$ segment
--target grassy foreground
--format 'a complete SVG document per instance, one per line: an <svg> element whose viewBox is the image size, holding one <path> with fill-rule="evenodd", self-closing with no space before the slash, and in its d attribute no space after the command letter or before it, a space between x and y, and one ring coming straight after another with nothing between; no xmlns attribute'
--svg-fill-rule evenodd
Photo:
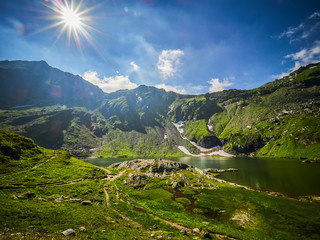
<svg viewBox="0 0 320 240"><path fill-rule="evenodd" d="M320 239L320 201L307 202L271 196L219 181L209 172L170 163L170 161L150 160L143 160L108 168L99 168L74 158L66 152L43 149L34 144L32 140L4 131L0 131L0 239L151 239L200 239L204 238L221 239ZM71 227L77 235L65 237L60 233Z"/></svg>

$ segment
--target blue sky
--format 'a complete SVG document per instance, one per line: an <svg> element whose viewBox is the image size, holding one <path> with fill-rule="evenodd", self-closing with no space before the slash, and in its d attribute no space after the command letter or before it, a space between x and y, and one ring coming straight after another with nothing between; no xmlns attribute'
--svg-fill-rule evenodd
<svg viewBox="0 0 320 240"><path fill-rule="evenodd" d="M82 16L81 21L91 27L84 27L83 32L87 33L87 38L80 32L78 44L71 36L70 41L66 30L58 37L63 25L47 29L51 25L57 23L60 15L50 8L57 9L57 3L64 5L64 0L0 0L0 60L45 60L50 65L69 72L80 75L89 81L99 86L106 92L127 88L134 88L142 84L176 91L182 93L195 94L219 91L232 88L241 89L252 89L281 76L303 65L320 60L320 0L162 0L84 0L78 12L86 11ZM74 7L81 2L74 0Z"/></svg>

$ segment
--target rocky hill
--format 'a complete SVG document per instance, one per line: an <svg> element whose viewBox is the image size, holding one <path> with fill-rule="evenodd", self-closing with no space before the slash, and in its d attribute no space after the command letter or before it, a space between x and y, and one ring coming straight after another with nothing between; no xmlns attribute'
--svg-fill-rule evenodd
<svg viewBox="0 0 320 240"><path fill-rule="evenodd" d="M1 91L8 95L0 95L0 128L10 130L32 138L40 146L56 149L66 149L77 155L93 155L107 157L157 157L182 156L186 154L200 155L213 154L222 147L224 151L234 154L283 157L320 158L320 135L318 127L320 123L320 64L311 64L301 68L287 76L251 90L227 90L216 93L200 95L181 95L152 87L142 86L132 90L123 90L105 95L96 87L78 77L50 67L44 62L11 62L5 61L0 64ZM28 91L38 91L21 99L16 91L19 87ZM53 93L58 84L62 95L57 99ZM21 108L15 108L19 105L31 105ZM9 79L16 85L13 89ZM87 94L88 90L94 94Z"/></svg>

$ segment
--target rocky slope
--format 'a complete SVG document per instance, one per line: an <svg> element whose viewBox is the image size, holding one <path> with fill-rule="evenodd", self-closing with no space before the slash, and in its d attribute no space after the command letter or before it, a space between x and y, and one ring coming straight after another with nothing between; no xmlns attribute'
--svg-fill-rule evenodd
<svg viewBox="0 0 320 240"><path fill-rule="evenodd" d="M79 77L52 68L43 62L11 62L5 61L0 64L1 90L8 95L1 95L0 100L0 112L0 128L16 132L32 138L41 146L56 149L66 149L77 155L93 154L106 157L148 157L183 156L182 148L194 154L202 152L212 153L214 147L222 147L225 151L234 154L283 157L320 158L320 135L318 126L320 122L320 64L311 64L296 71L285 77L252 90L227 90L216 93L200 95L181 95L152 87L142 86L132 90L124 90L108 94L104 94L94 86ZM19 86L27 91L38 91L32 99L29 94L21 100L14 90ZM62 95L57 99L53 93L54 88L59 85ZM174 124L179 122L183 123L183 138ZM18 105L33 105L14 109ZM16 87L8 83L11 78ZM201 147L211 150L201 152ZM87 89L94 93L87 95ZM73 108L80 105L85 108ZM59 104L49 107L44 105Z"/></svg>

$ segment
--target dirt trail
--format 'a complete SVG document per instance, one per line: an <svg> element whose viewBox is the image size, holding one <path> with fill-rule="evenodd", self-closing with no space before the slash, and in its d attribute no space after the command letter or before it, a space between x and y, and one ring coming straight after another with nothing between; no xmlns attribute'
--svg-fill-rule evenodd
<svg viewBox="0 0 320 240"><path fill-rule="evenodd" d="M191 232L191 229L181 225L179 223L171 222L167 220L166 220L154 215L154 217L165 223L169 224L169 225L178 229L181 231L184 231Z"/></svg>
<svg viewBox="0 0 320 240"><path fill-rule="evenodd" d="M104 185L103 190L105 194L104 206L106 203L108 208L109 206L110 208L109 195L110 194L108 194L106 189L107 185Z"/></svg>
<svg viewBox="0 0 320 240"><path fill-rule="evenodd" d="M39 167L53 159L57 157L57 153L55 152L54 151L54 156L53 156L45 161L46 162L39 163L41 164L36 165L29 170L27 171L33 170Z"/></svg>
<svg viewBox="0 0 320 240"><path fill-rule="evenodd" d="M109 169L97 166L95 166L102 170L107 172L109 175L111 173Z"/></svg>
<svg viewBox="0 0 320 240"><path fill-rule="evenodd" d="M43 162L38 164L37 164L31 168L23 171L18 172L10 173L10 175L14 175L28 172L37 168L48 162L53 159L57 157L57 153L55 152L54 151L54 155Z"/></svg>
<svg viewBox="0 0 320 240"><path fill-rule="evenodd" d="M107 191L107 184L105 184L103 189L105 194L105 197L104 204L107 204L108 207L110 207L110 203L109 199L110 199L109 195ZM109 176L106 178L102 180L109 180L111 182L122 176L125 172L126 171L123 171L114 176ZM117 192L117 196L118 198L118 194Z"/></svg>
<svg viewBox="0 0 320 240"><path fill-rule="evenodd" d="M43 187L47 187L62 186L75 184L80 182L84 180L83 178L76 178L78 179L71 180L67 182L50 183L44 184L27 185L19 184L4 184L0 185L0 189L20 188L28 188Z"/></svg>

